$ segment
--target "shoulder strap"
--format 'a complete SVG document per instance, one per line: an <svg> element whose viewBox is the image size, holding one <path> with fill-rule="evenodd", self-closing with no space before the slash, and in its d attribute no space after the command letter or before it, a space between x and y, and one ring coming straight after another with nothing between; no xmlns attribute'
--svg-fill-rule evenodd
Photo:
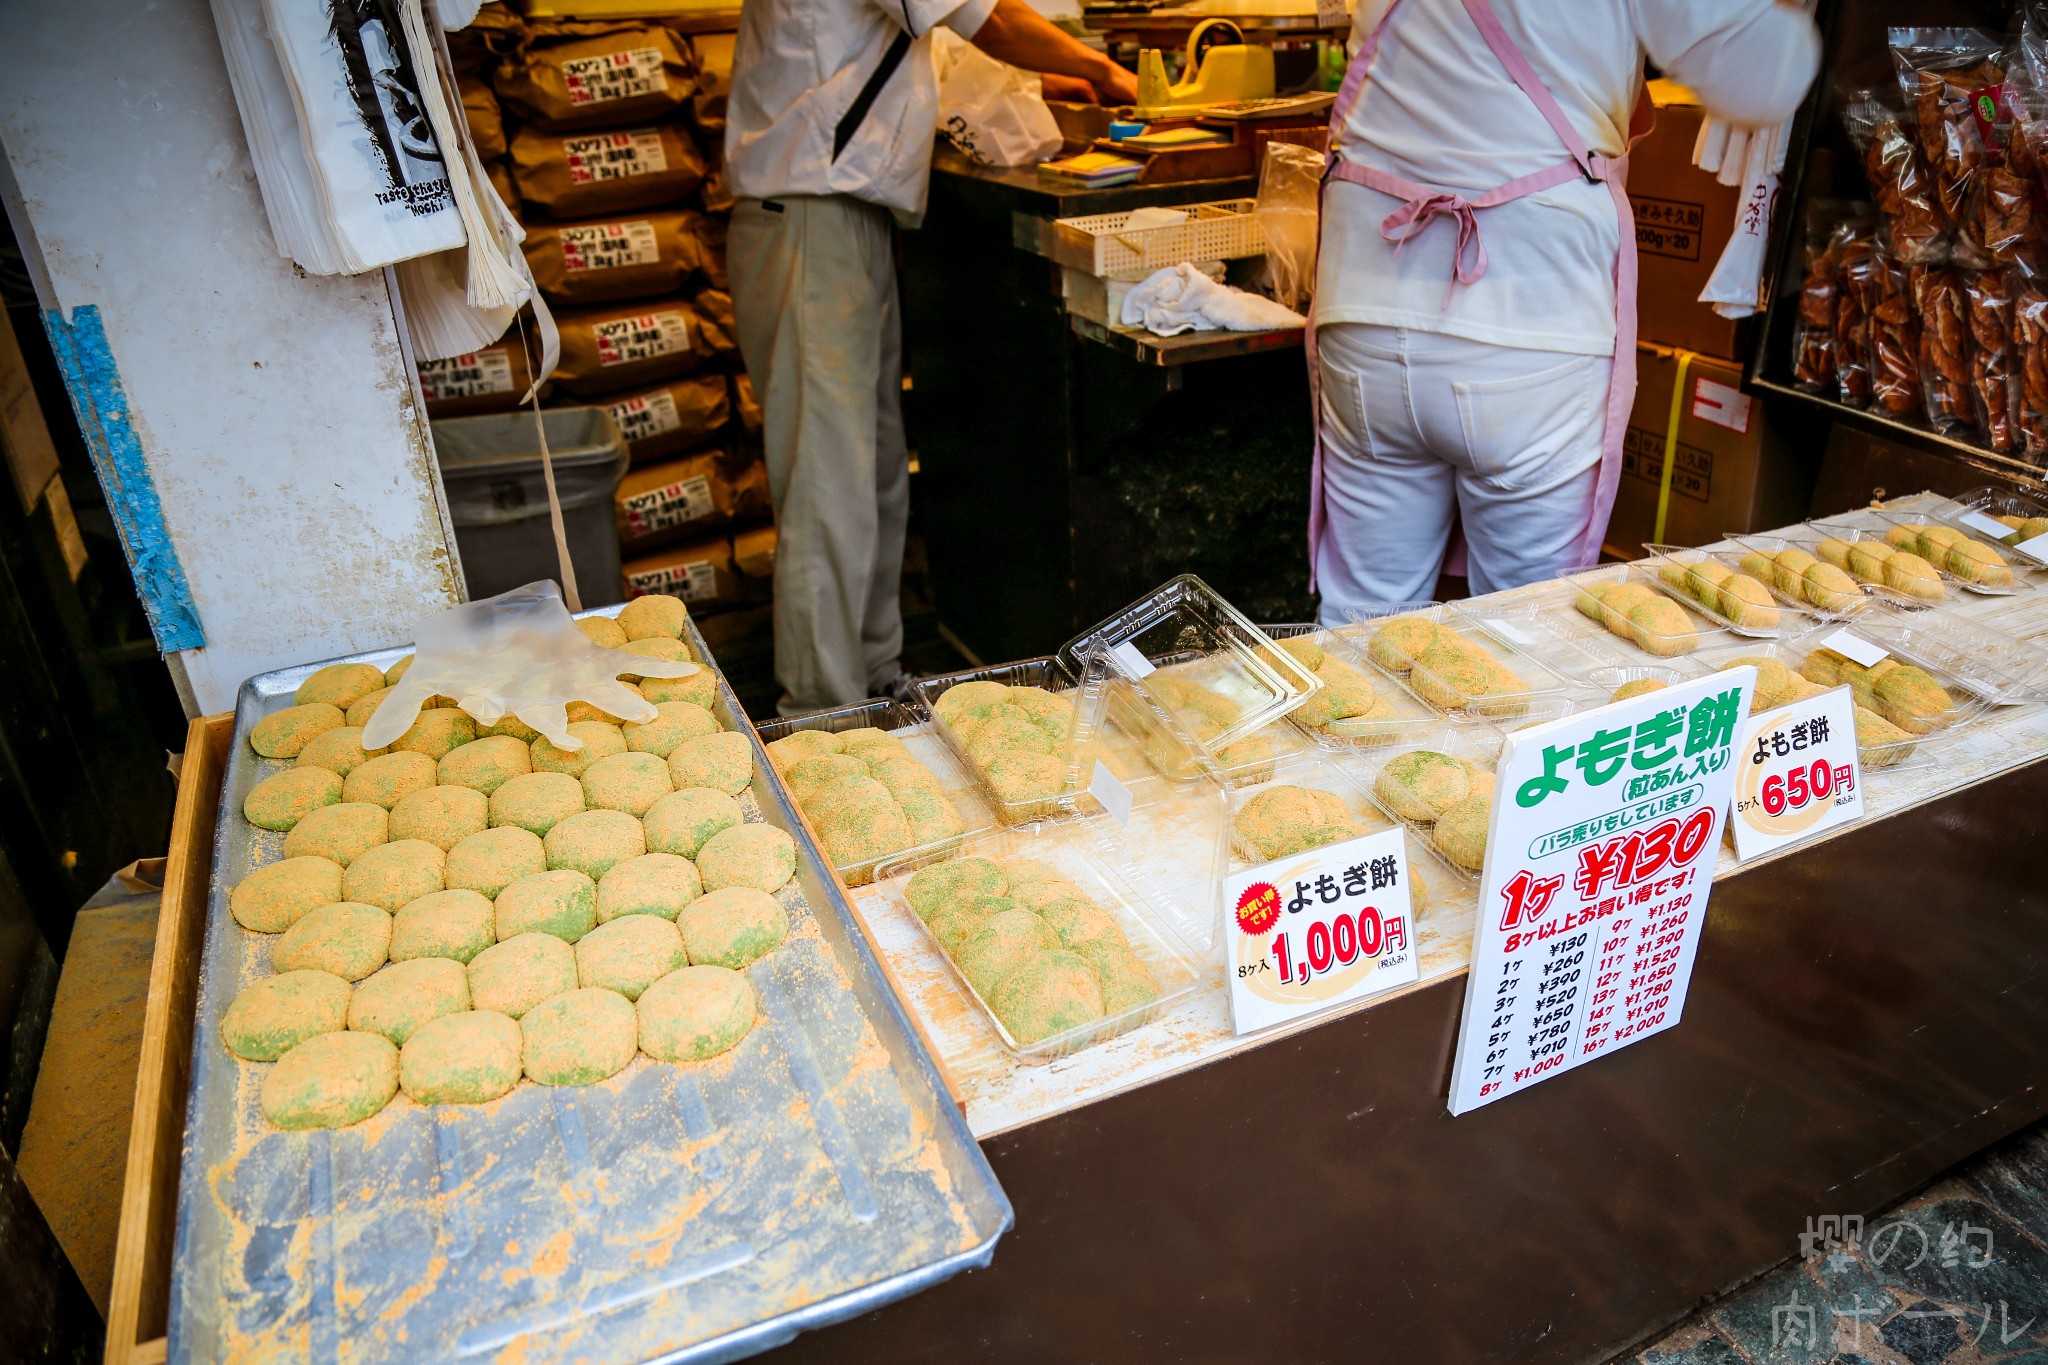
<svg viewBox="0 0 2048 1365"><path fill-rule="evenodd" d="M1348 65L1336 99L1331 106L1325 169L1335 163L1338 138L1362 90L1366 75L1380 43L1404 0L1392 0L1387 9Z"/></svg>
<svg viewBox="0 0 2048 1365"><path fill-rule="evenodd" d="M1488 45L1517 85L1533 102L1588 179L1598 180L1604 177L1596 173L1594 156L1531 65L1515 45L1486 0L1464 0L1464 6Z"/></svg>
<svg viewBox="0 0 2048 1365"><path fill-rule="evenodd" d="M835 161L856 134L885 85L902 62L913 41L909 32L899 31L874 71L859 91L835 127L832 156Z"/></svg>

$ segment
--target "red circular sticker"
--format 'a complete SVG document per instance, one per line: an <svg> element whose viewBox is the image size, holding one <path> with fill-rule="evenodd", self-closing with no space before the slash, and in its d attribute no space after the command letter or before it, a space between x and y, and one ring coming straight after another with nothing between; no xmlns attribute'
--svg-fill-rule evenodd
<svg viewBox="0 0 2048 1365"><path fill-rule="evenodd" d="M1248 887L1239 897L1235 911L1236 922L1244 933L1255 936L1263 935L1271 931L1278 921L1281 905L1279 892L1271 884L1260 882Z"/></svg>

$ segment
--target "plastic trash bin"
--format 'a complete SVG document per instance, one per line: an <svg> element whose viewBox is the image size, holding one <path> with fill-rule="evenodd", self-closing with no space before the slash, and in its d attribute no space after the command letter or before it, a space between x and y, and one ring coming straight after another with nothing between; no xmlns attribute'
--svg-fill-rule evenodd
<svg viewBox="0 0 2048 1365"><path fill-rule="evenodd" d="M539 579L560 580L540 452L531 410L433 421L432 432L470 598L484 598ZM585 608L621 601L620 552L614 516L614 495L629 462L625 441L608 412L595 406L548 409L542 414L579 593Z"/></svg>

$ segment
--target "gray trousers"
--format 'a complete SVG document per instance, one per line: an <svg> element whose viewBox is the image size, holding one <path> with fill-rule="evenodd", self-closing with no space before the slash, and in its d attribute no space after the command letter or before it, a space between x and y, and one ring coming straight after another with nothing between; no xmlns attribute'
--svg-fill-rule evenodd
<svg viewBox="0 0 2048 1365"><path fill-rule="evenodd" d="M774 601L775 665L784 715L859 701L893 676L901 654L900 578L908 509L908 465L901 413L901 341L891 218L886 210L845 196L791 197L768 201L742 199L732 215L727 261L741 351L764 412L765 453L778 530Z"/></svg>

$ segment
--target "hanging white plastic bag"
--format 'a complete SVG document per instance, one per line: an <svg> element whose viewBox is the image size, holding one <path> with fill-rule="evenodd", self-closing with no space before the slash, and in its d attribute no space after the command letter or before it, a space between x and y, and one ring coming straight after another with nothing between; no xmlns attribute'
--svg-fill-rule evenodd
<svg viewBox="0 0 2048 1365"><path fill-rule="evenodd" d="M258 20L268 31L283 81L263 93L289 91L298 127L266 98L258 111L248 107L254 91L242 81L235 83L245 122L264 120L277 140L294 137L300 143L320 221L308 226L313 243L303 243L296 231L282 245L296 257L303 245L318 263L299 258L308 271L361 272L412 257L461 246L466 238L443 150L422 101L422 79L435 80L431 58L410 50L399 14L400 5L419 0L327 0L319 5L265 0L258 6L216 0L216 13Z"/></svg>
<svg viewBox="0 0 2048 1365"><path fill-rule="evenodd" d="M980 164L999 167L1034 165L1058 155L1063 143L1059 128L1043 99L1037 78L987 55L950 30L941 27L932 31L939 88L938 131L965 155Z"/></svg>
<svg viewBox="0 0 2048 1365"><path fill-rule="evenodd" d="M575 624L553 582L541 581L441 612L415 625L415 660L365 725L362 740L367 749L381 749L404 734L416 722L423 703L433 695L447 696L481 725L493 725L509 712L566 751L583 747L567 729L567 703L583 700L624 721L646 723L658 717L657 707L617 680L621 674L665 678L686 677L698 671L699 665L596 646Z"/></svg>
<svg viewBox="0 0 2048 1365"><path fill-rule="evenodd" d="M1271 141L1267 145L1254 211L1267 243L1267 256L1275 300L1285 307L1299 312L1313 293L1319 211L1319 191L1325 163L1324 153L1308 146Z"/></svg>

